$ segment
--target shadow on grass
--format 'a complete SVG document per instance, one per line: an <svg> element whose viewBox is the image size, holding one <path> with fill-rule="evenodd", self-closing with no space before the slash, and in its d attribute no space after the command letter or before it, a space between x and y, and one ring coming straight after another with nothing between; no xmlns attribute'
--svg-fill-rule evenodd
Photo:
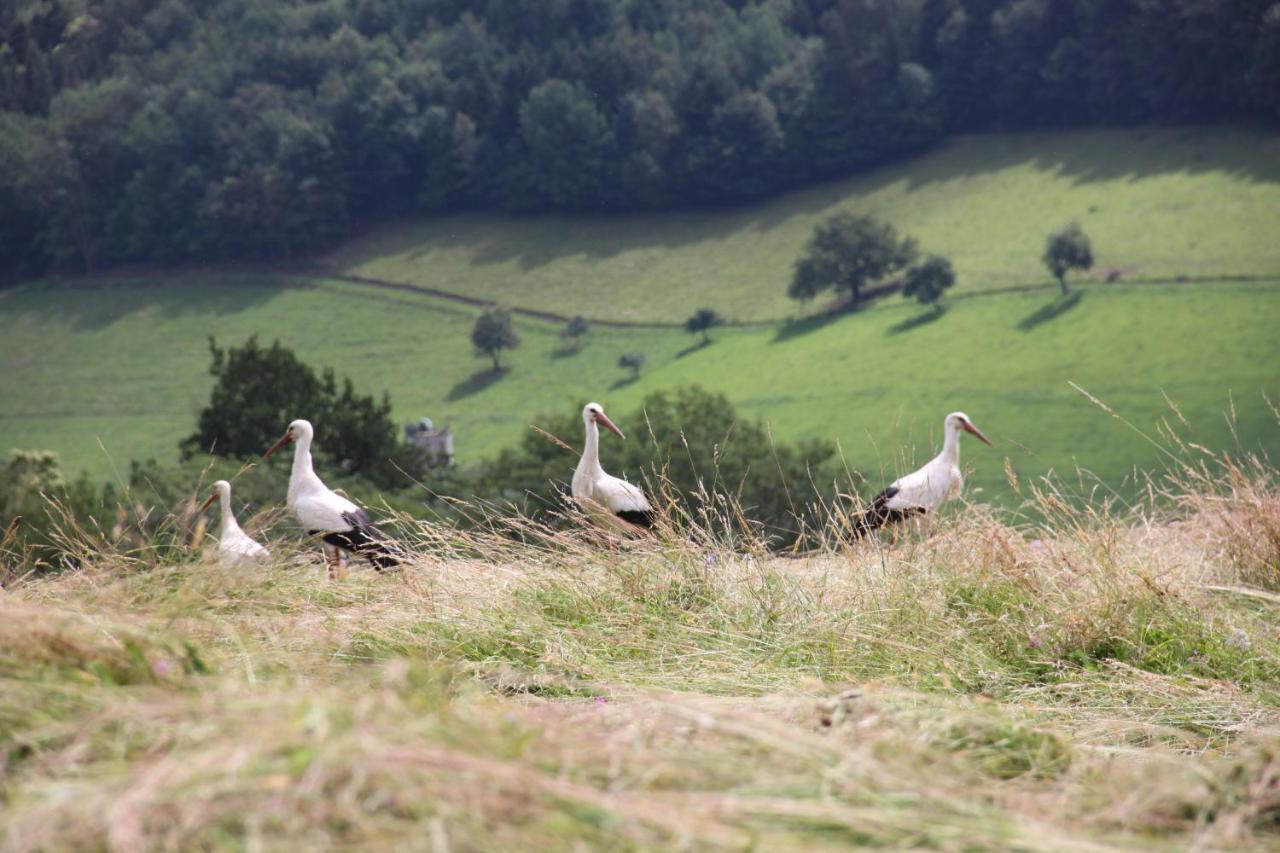
<svg viewBox="0 0 1280 853"><path fill-rule="evenodd" d="M712 340L700 340L691 345L678 351L674 357L677 359L682 358L706 347L711 345Z"/></svg>
<svg viewBox="0 0 1280 853"><path fill-rule="evenodd" d="M582 350L582 346L565 345L551 351L549 356L553 359L562 359L572 357L580 354Z"/></svg>
<svg viewBox="0 0 1280 853"><path fill-rule="evenodd" d="M779 327L771 343L779 343L821 329L843 317L860 312L877 300L901 290L901 282L893 281L882 285L864 288L856 301L851 301L844 294L832 302L829 308L821 313L797 319L789 319Z"/></svg>
<svg viewBox="0 0 1280 853"><path fill-rule="evenodd" d="M180 274L141 273L134 275L49 279L7 288L6 312L30 314L33 318L54 317L80 331L99 331L133 314L148 311L166 319L193 316L223 318L259 308L291 290L314 290L317 285L303 277L283 273L246 275L229 272L223 275L196 273L180 280Z"/></svg>
<svg viewBox="0 0 1280 853"><path fill-rule="evenodd" d="M795 217L807 217L832 212L854 195L865 197L890 186L903 185L909 194L931 185L947 185L957 180L998 173L1015 168L1056 174L1073 186L1115 180L1136 181L1157 175L1219 173L1253 183L1280 182L1280 163L1257 153L1267 143L1264 129L1156 128L1086 134L1067 133L993 134L944 141L927 157L923 148L907 149L850 177L799 187L773 198L737 205L646 213L518 216L480 212L407 222L375 231L371 238L341 251L340 265L353 268L371 259L401 254L411 264L427 263L434 252L464 252L475 266L514 263L525 272L580 255L590 263L645 249L679 250L689 245L717 243L734 234L764 234L790 224Z"/></svg>
<svg viewBox="0 0 1280 853"><path fill-rule="evenodd" d="M636 375L624 377L611 384L610 390L618 390L639 381L640 375Z"/></svg>
<svg viewBox="0 0 1280 853"><path fill-rule="evenodd" d="M856 312L857 308L845 308L840 310L832 311L797 319L789 319L778 328L771 343L780 343L784 341L820 330L844 317Z"/></svg>
<svg viewBox="0 0 1280 853"><path fill-rule="evenodd" d="M499 380L509 372L511 368L500 368L480 371L471 375L466 379L454 385L446 397L446 401L456 401L480 392Z"/></svg>
<svg viewBox="0 0 1280 853"><path fill-rule="evenodd" d="M1017 328L1022 331L1027 332L1054 319L1075 307L1082 299L1084 294L1079 289L1067 295L1062 296L1019 321Z"/></svg>
<svg viewBox="0 0 1280 853"><path fill-rule="evenodd" d="M898 335L922 326L930 324L941 318L946 313L947 307L938 305L926 313L908 318L890 327L887 333L891 335Z"/></svg>

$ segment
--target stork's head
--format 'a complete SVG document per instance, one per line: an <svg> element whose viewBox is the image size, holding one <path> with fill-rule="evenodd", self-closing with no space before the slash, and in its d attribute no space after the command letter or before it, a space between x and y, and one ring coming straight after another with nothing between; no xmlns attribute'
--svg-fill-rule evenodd
<svg viewBox="0 0 1280 853"><path fill-rule="evenodd" d="M231 487L229 482L225 480L217 480L212 485L212 492L200 508L201 513L206 510L220 497L229 500Z"/></svg>
<svg viewBox="0 0 1280 853"><path fill-rule="evenodd" d="M961 412L953 412L946 417L945 424L945 428L948 433L958 433L962 430L970 433L989 446L992 446L992 442L976 427L965 413Z"/></svg>
<svg viewBox="0 0 1280 853"><path fill-rule="evenodd" d="M601 405L592 401L586 405L583 410L583 417L584 423L588 426L594 423L601 425L613 432L621 438L625 439L625 435L606 415Z"/></svg>
<svg viewBox="0 0 1280 853"><path fill-rule="evenodd" d="M304 419L297 419L290 423L282 437L264 453L263 459L268 458L279 449L289 443L304 440L308 441L312 438L314 431L310 422Z"/></svg>

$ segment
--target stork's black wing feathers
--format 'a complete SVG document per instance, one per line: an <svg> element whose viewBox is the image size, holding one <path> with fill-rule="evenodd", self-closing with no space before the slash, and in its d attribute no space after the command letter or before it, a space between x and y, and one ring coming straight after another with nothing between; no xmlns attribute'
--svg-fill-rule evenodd
<svg viewBox="0 0 1280 853"><path fill-rule="evenodd" d="M343 513L342 517L352 528L347 531L326 533L322 538L328 544L360 555L371 562L379 570L396 566L400 561L389 538L375 526L366 512L362 509L355 512Z"/></svg>
<svg viewBox="0 0 1280 853"><path fill-rule="evenodd" d="M646 510L624 510L616 513L617 517L629 523L642 528L649 529L653 527L657 517L656 511L652 509Z"/></svg>
<svg viewBox="0 0 1280 853"><path fill-rule="evenodd" d="M869 506L852 522L854 538L861 538L889 523L896 523L912 516L924 513L924 507L897 508L893 509L887 507L888 502L899 493L898 487L891 485L873 498Z"/></svg>

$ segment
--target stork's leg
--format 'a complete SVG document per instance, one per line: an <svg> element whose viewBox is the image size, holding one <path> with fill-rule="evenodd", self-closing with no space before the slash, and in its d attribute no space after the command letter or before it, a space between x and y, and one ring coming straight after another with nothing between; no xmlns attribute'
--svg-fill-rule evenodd
<svg viewBox="0 0 1280 853"><path fill-rule="evenodd" d="M341 549L335 547L336 561L334 579L338 581L345 581L348 573L348 563L345 552Z"/></svg>
<svg viewBox="0 0 1280 853"><path fill-rule="evenodd" d="M342 558L340 549L325 542L322 547L325 556L328 578L331 580L341 580L345 573L341 562Z"/></svg>

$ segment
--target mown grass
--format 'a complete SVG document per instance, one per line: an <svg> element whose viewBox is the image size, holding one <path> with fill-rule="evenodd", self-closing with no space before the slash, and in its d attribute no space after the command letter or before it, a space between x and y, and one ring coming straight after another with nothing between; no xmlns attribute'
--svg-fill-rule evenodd
<svg viewBox="0 0 1280 853"><path fill-rule="evenodd" d="M396 574L356 570L345 584L327 582L317 557L277 544L274 565L227 572L191 553L104 550L76 572L23 578L21 555L6 554L0 612L0 843L5 849L404 846L438 849L802 849L863 845L957 849L1265 848L1280 842L1280 641L1274 629L1280 561L1280 493L1275 471L1258 460L1184 459L1175 478L1152 483L1162 501L1122 512L1065 509L1055 493L1040 494L1045 524L1012 528L977 506L923 536L830 546L802 558L777 559L745 532L734 548L698 528L666 529L658 538L605 548L592 537L495 516L495 533L464 533L401 519L398 532L415 557Z"/></svg>
<svg viewBox="0 0 1280 853"><path fill-rule="evenodd" d="M578 354L565 354L556 325L520 318L521 348L505 356L511 371L491 382L484 359L475 359L467 337L474 310L439 299L316 279L159 279L135 281L45 283L0 293L0 446L56 449L69 469L107 478L134 458L174 459L178 440L190 433L209 390L207 335L234 344L255 333L294 348L309 364L334 367L368 393L390 392L402 422L426 415L453 427L460 461L483 459L520 440L539 414L598 400L621 417L651 391L696 383L726 393L744 416L766 420L780 443L818 437L838 440L849 466L884 481L933 454L944 413L962 408L998 443L994 451L974 443L963 451L973 495L1011 507L1023 500L1028 482L1050 471L1075 478L1080 468L1130 498L1135 472L1159 468L1167 457L1144 437L1099 410L1069 382L1095 395L1151 437L1163 421L1204 448L1280 451L1280 444L1264 394L1277 398L1280 292L1274 283L1089 286L1063 302L1050 291L958 299L937 319L902 301L798 326L716 329L712 346L692 347L693 335L660 329L596 329ZM650 361L638 381L628 382L615 361L627 350L644 350ZM1085 494L1097 485L1088 475L1071 486ZM1006 458L1023 494L1006 480ZM1235 409L1234 425L1220 414ZM566 452L566 473L576 461Z"/></svg>
<svg viewBox="0 0 1280 853"><path fill-rule="evenodd" d="M508 217L493 215L452 216L398 225L374 232L337 252L330 261L337 270L421 285L530 308L603 319L681 322L699 307L710 306L733 320L782 319L796 314L799 307L785 296L785 287L814 225L837 210L868 211L918 238L925 250L950 256L958 272L958 292L1048 280L1040 259L1047 234L1076 219L1092 238L1098 270L1148 278L1274 275L1280 272L1280 251L1274 236L1280 224L1280 151L1273 134L1245 129L1175 128L1060 133L1007 134L961 137L913 160L743 208L669 214Z"/></svg>

